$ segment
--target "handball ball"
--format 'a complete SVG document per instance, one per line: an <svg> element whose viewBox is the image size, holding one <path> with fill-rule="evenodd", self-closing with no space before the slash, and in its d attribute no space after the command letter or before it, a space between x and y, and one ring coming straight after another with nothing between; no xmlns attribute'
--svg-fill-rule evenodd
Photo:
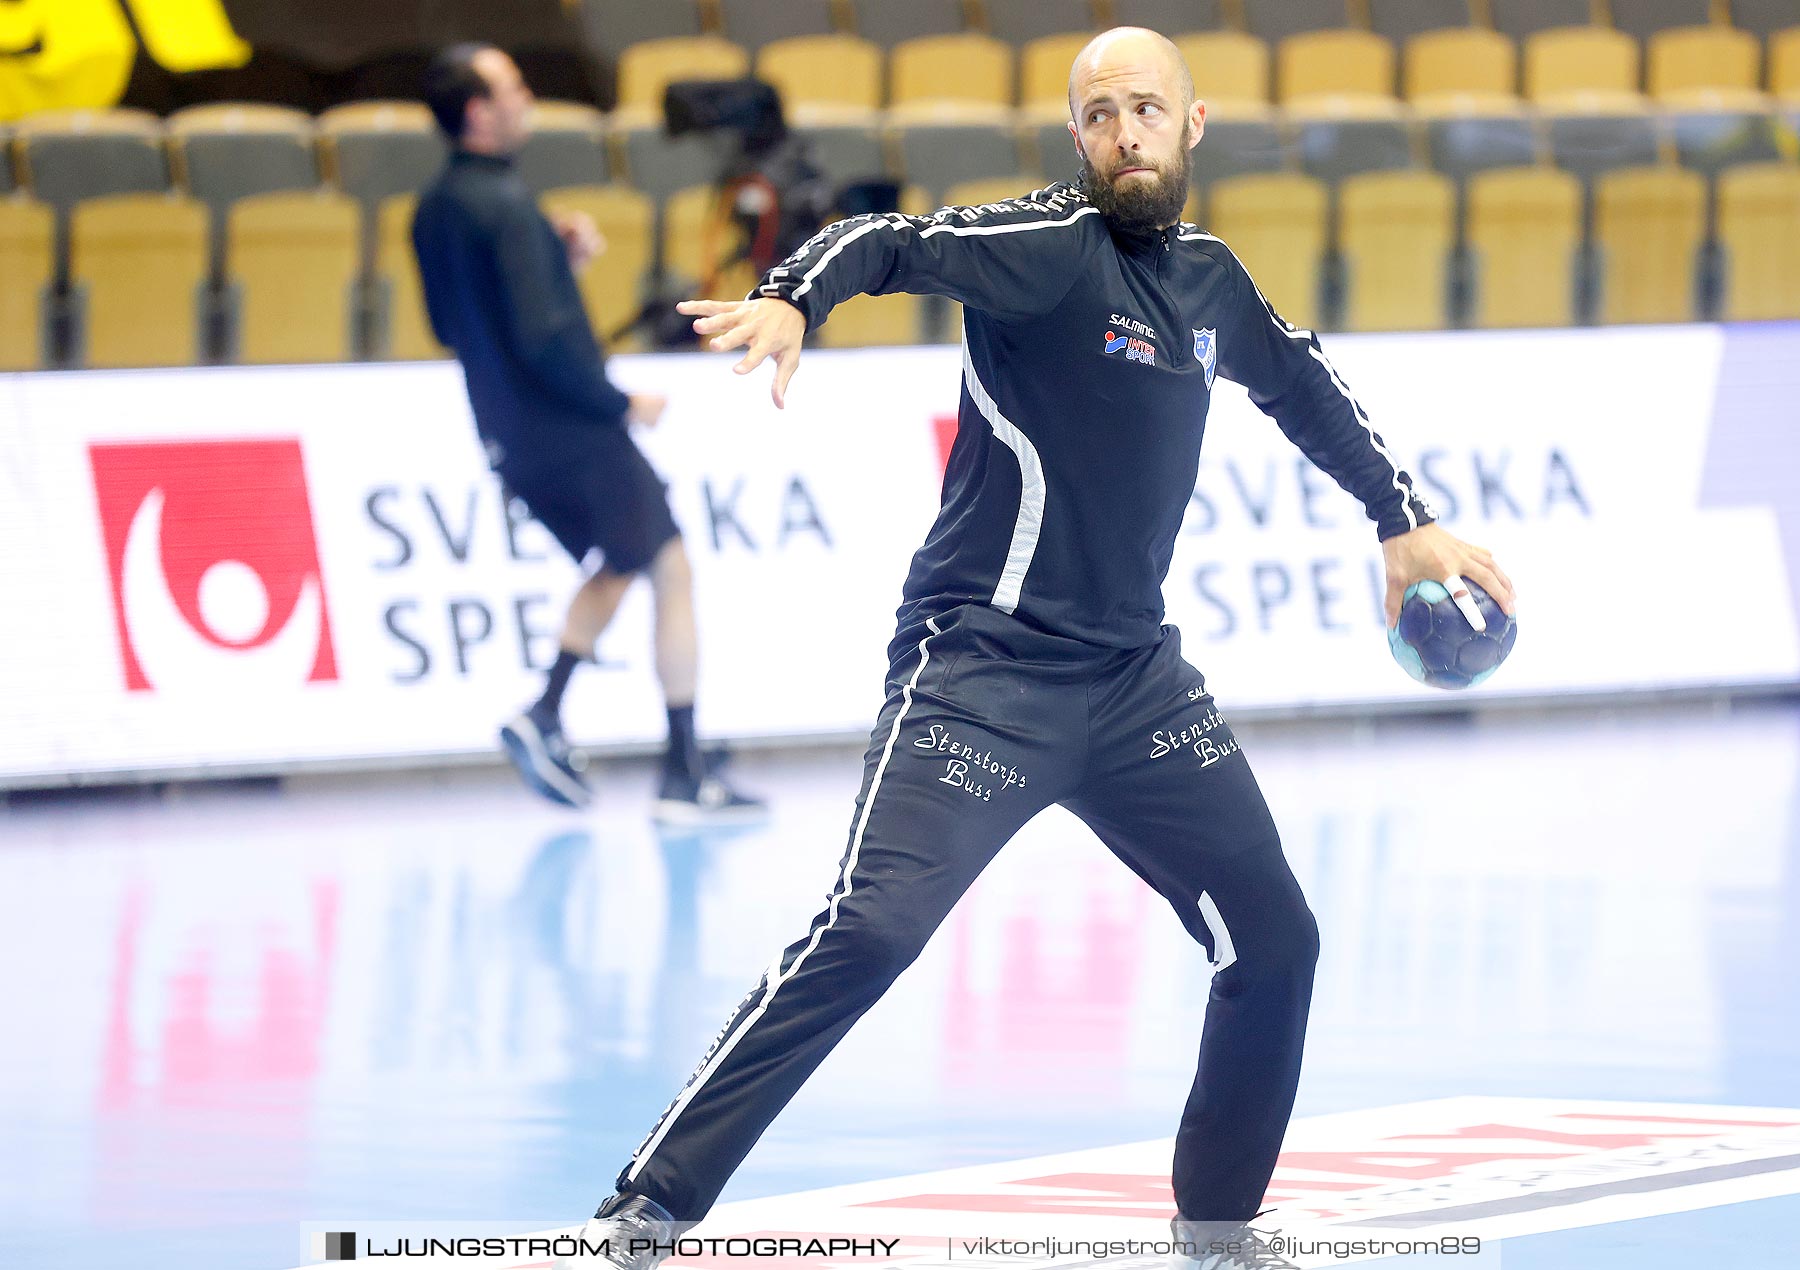
<svg viewBox="0 0 1800 1270"><path fill-rule="evenodd" d="M1433 687L1452 690L1468 688L1488 679L1513 650L1517 626L1482 587L1470 580L1467 585L1486 622L1486 632L1477 632L1463 615L1444 584L1426 579L1409 586L1404 595L1398 624L1387 632L1392 656L1412 678Z"/></svg>

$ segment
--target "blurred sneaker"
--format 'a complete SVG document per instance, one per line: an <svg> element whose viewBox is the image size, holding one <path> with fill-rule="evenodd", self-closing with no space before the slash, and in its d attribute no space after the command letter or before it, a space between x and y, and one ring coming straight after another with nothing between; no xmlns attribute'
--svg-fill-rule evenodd
<svg viewBox="0 0 1800 1270"><path fill-rule="evenodd" d="M1282 1255L1272 1241L1278 1241L1281 1233L1260 1231L1247 1224L1188 1221L1178 1217L1170 1224L1177 1247L1169 1262L1169 1270L1300 1270L1298 1264Z"/></svg>
<svg viewBox="0 0 1800 1270"><path fill-rule="evenodd" d="M767 802L736 790L718 774L718 762L711 761L704 775L697 776L677 768L665 768L653 817L658 824L666 826L690 826L755 823L767 818Z"/></svg>
<svg viewBox="0 0 1800 1270"><path fill-rule="evenodd" d="M558 725L545 722L526 711L502 727L500 735L506 753L530 787L544 797L562 805L578 809L588 807L593 799L582 773L583 763L571 750Z"/></svg>
<svg viewBox="0 0 1800 1270"><path fill-rule="evenodd" d="M643 1196L620 1192L608 1199L585 1225L580 1234L584 1252L576 1257L559 1259L555 1264L558 1270L653 1270L669 1255L667 1246L683 1229L664 1208Z"/></svg>

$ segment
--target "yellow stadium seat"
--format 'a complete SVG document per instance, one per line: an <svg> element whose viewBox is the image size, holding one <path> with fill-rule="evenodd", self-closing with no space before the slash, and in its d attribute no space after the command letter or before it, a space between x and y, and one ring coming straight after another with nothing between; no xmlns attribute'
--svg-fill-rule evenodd
<svg viewBox="0 0 1800 1270"><path fill-rule="evenodd" d="M1595 239L1600 255L1600 320L1608 323L1689 321L1695 317L1696 256L1704 240L1706 225L1706 183L1699 174L1669 165L1621 169L1601 176L1595 192Z"/></svg>
<svg viewBox="0 0 1800 1270"><path fill-rule="evenodd" d="M1024 177L1010 176L967 181L950 186L944 193L944 206L974 207L1020 197L1032 192L1040 183Z"/></svg>
<svg viewBox="0 0 1800 1270"><path fill-rule="evenodd" d="M1013 102L1013 52L1010 46L985 35L968 33L914 38L895 45L890 58L890 101L897 106L920 101L955 101L1011 106Z"/></svg>
<svg viewBox="0 0 1800 1270"><path fill-rule="evenodd" d="M1720 25L1663 30L1655 34L1649 43L1648 86L1650 95L1660 100L1692 100L1696 94L1753 92L1757 90L1761 51L1757 40L1749 33Z"/></svg>
<svg viewBox="0 0 1800 1270"><path fill-rule="evenodd" d="M669 37L636 42L625 49L618 63L618 107L615 118L619 126L634 126L644 120L661 120L664 91L670 82L693 79L735 79L747 74L750 66L749 55L742 47L714 35Z"/></svg>
<svg viewBox="0 0 1800 1270"><path fill-rule="evenodd" d="M802 36L774 41L764 47L757 57L756 74L779 90L790 123L800 124L848 121L870 117L882 104L882 53L875 44L848 34Z"/></svg>
<svg viewBox="0 0 1800 1270"><path fill-rule="evenodd" d="M663 263L668 274L691 283L696 294L711 298L743 298L760 280L747 261L733 259L744 250L743 233L720 204L716 188L709 186L693 186L671 195L663 209Z"/></svg>
<svg viewBox="0 0 1800 1270"><path fill-rule="evenodd" d="M1301 98L1325 96L1393 97L1395 81L1395 55L1392 43L1383 37L1367 31L1344 29L1303 32L1282 40L1276 54L1278 98L1285 104Z"/></svg>
<svg viewBox="0 0 1800 1270"><path fill-rule="evenodd" d="M1800 25L1775 32L1769 39L1769 91L1786 102L1800 101Z"/></svg>
<svg viewBox="0 0 1800 1270"><path fill-rule="evenodd" d="M199 353L199 308L208 265L206 205L180 196L141 193L104 196L78 203L72 212L70 230L70 276L81 302L84 363L92 367L174 366L195 364Z"/></svg>
<svg viewBox="0 0 1800 1270"><path fill-rule="evenodd" d="M1441 174L1419 171L1368 172L1345 179L1339 189L1339 246L1346 268L1345 328L1353 330L1436 330L1447 326L1449 265L1455 242L1456 193L1453 183Z"/></svg>
<svg viewBox="0 0 1800 1270"><path fill-rule="evenodd" d="M1237 176L1215 182L1210 188L1209 231L1223 239L1240 258L1263 294L1286 319L1301 327L1314 328L1319 321L1319 278L1327 240L1327 190L1321 182L1297 173L1273 173Z"/></svg>
<svg viewBox="0 0 1800 1270"><path fill-rule="evenodd" d="M1485 28L1461 27L1428 31L1412 37L1405 46L1404 96L1415 104L1465 97L1487 100L1514 96L1517 90L1517 50L1507 36Z"/></svg>
<svg viewBox="0 0 1800 1270"><path fill-rule="evenodd" d="M1174 41L1190 68L1198 96L1207 103L1209 112L1235 117L1247 117L1263 112L1270 100L1270 55L1268 45L1254 36L1238 31L1218 31L1187 34L1175 37Z"/></svg>
<svg viewBox="0 0 1800 1270"><path fill-rule="evenodd" d="M1721 316L1727 320L1800 318L1800 207L1800 166L1788 163L1745 164L1727 170L1719 176L1717 199L1717 233L1724 250L1724 292Z"/></svg>
<svg viewBox="0 0 1800 1270"><path fill-rule="evenodd" d="M226 275L238 304L238 360L250 363L298 363L340 361L354 358L355 285L359 271L360 208L356 201L339 192L324 190L275 193L244 198L233 205L227 217Z"/></svg>
<svg viewBox="0 0 1800 1270"><path fill-rule="evenodd" d="M1474 300L1470 316L1472 326L1485 328L1569 326L1575 322L1575 269L1582 236L1582 193L1579 181L1568 173L1546 167L1500 168L1475 174L1467 184L1467 239L1475 267Z"/></svg>
<svg viewBox="0 0 1800 1270"><path fill-rule="evenodd" d="M644 298L645 282L654 260L654 208L651 200L640 192L621 185L569 187L547 192L541 201L547 213L578 212L591 216L605 241L605 249L577 279L595 336L604 342L638 315Z"/></svg>
<svg viewBox="0 0 1800 1270"><path fill-rule="evenodd" d="M1071 66L1083 47L1093 38L1089 33L1072 33L1040 37L1026 43L1020 53L1021 76L1020 102L1027 108L1041 112L1058 105L1067 113L1068 81Z"/></svg>
<svg viewBox="0 0 1800 1270"><path fill-rule="evenodd" d="M401 194L384 199L378 208L374 268L374 279L382 297L380 306L385 320L379 323L375 338L377 356L392 360L431 360L449 357L450 352L438 343L430 325L410 229L418 199L412 194Z"/></svg>
<svg viewBox="0 0 1800 1270"><path fill-rule="evenodd" d="M1637 94L1639 86L1639 49L1635 38L1610 28L1592 26L1556 28L1535 33L1526 40L1524 54L1524 95L1536 104L1579 107L1585 101Z"/></svg>
<svg viewBox="0 0 1800 1270"><path fill-rule="evenodd" d="M0 199L0 277L6 280L0 287L0 370L29 370L44 365L44 301L54 273L54 213L48 205L18 196Z"/></svg>

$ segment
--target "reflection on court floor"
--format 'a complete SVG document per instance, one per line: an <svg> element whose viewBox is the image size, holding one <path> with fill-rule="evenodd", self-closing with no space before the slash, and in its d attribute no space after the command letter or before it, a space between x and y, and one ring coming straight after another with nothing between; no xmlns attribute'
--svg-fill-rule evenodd
<svg viewBox="0 0 1800 1270"><path fill-rule="evenodd" d="M323 779L255 786L14 800L0 815L0 986L13 1042L0 1049L0 1263L46 1267L287 1266L309 1259L306 1231L326 1221L504 1221L543 1230L583 1216L768 958L805 927L835 875L859 770L859 747L741 757L743 778L775 796L776 818L755 831L658 835L646 821L651 775L633 764L605 773L596 810L583 817L537 805L498 771ZM1241 727L1325 941L1298 1125L1272 1199L1293 1216L1348 1184L1456 1190L1451 1207L1508 1203L1460 1166L1446 1177L1287 1170L1304 1131L1341 1152L1423 1125L1480 1155L1486 1181L1534 1174L1533 1193L1568 1200L1479 1217L1504 1243L1505 1268L1793 1265L1800 1154L1779 1108L1800 1107L1800 708L1777 704L1428 722ZM1154 1145L1169 1134L1191 1076L1207 982L1206 960L1153 895L1062 812L1032 823L967 897L920 960L822 1068L759 1146L724 1198L756 1224L776 1197L931 1173L1017 1184L1052 1155L1127 1152L1129 1176L1157 1180ZM1660 1152L1690 1172L1782 1156L1789 1165L1592 1196L1581 1187L1643 1178L1615 1166L1633 1152ZM1685 1117L1756 1121L1689 1137ZM1421 1167L1423 1144L1408 1139L1395 1169ZM1484 1123L1553 1136L1482 1138Z"/></svg>

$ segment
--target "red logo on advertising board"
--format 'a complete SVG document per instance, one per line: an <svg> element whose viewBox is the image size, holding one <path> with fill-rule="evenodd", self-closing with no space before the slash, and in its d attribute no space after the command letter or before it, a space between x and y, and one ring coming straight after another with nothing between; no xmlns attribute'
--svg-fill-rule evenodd
<svg viewBox="0 0 1800 1270"><path fill-rule="evenodd" d="M301 448L297 439L90 444L89 454L108 561L120 649L128 688L137 691L192 682L213 685L277 685L338 679Z"/></svg>

